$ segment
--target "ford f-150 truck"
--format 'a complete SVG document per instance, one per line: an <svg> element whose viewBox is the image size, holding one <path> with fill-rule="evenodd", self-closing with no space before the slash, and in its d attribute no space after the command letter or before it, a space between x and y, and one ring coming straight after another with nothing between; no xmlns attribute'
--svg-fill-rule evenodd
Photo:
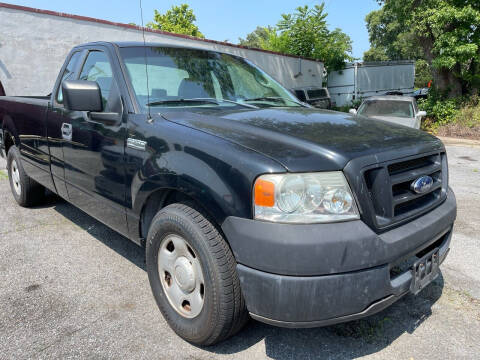
<svg viewBox="0 0 480 360"><path fill-rule="evenodd" d="M408 293L417 293L439 275L439 266L448 254L456 212L456 198L448 186L448 167L444 144L432 135L407 127L326 110L317 110L299 102L272 78L245 59L223 53L169 45L101 42L76 46L68 56L49 97L0 97L1 153L6 156L10 184L14 198L22 206L38 205L48 189L145 248L148 278L158 307L173 330L187 341L208 346L237 333L249 318L284 327L316 327L357 319L378 312Z"/></svg>

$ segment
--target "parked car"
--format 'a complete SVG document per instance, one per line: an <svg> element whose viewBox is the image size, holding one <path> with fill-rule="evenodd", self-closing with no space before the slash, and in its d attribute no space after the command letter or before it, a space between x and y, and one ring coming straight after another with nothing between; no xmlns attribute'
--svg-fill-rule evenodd
<svg viewBox="0 0 480 360"><path fill-rule="evenodd" d="M12 195L21 207L40 204L47 188L146 249L146 268L153 295L167 322L178 335L195 344L210 345L236 334L250 317L272 325L288 327L316 327L357 319L376 313L409 293L416 294L439 275L439 267L448 254L456 212L456 198L448 186L448 167L444 144L434 136L414 129L342 113L315 109L298 103L288 91L248 61L232 55L200 49L154 44L100 42L76 46L66 58L50 97L0 97L0 153L6 157Z"/></svg>
<svg viewBox="0 0 480 360"><path fill-rule="evenodd" d="M374 96L364 99L358 109L350 109L349 111L351 114L379 120L387 121L392 123L399 124L415 128L416 129L420 129L421 119L426 116L426 111L419 111L415 99L416 98L403 96Z"/></svg>
<svg viewBox="0 0 480 360"><path fill-rule="evenodd" d="M297 98L301 101L317 108L329 109L333 106L331 98L329 92L327 88L309 87L305 88L300 88L292 89L292 91Z"/></svg>
<svg viewBox="0 0 480 360"><path fill-rule="evenodd" d="M418 89L414 91L413 95L415 98L416 99L424 99L428 97L429 92L430 88L426 87L424 88Z"/></svg>

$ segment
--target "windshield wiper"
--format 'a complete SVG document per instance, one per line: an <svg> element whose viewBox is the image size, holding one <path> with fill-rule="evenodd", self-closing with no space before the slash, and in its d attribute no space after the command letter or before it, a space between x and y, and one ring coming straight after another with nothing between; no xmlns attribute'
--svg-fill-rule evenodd
<svg viewBox="0 0 480 360"><path fill-rule="evenodd" d="M286 98L269 96L264 96L266 97L261 97L246 99L243 101L266 101L279 102L283 102L288 101L294 103L303 107L307 107L307 106L300 102L295 101L291 99Z"/></svg>
<svg viewBox="0 0 480 360"><path fill-rule="evenodd" d="M258 109L258 107L250 104L242 103L231 100L223 99L219 100L214 98L189 98L187 99L180 99L166 100L162 100L151 102L146 104L146 106L155 106L168 104L189 103L189 102L196 103L213 103L217 105L221 105L219 104L223 102L231 103L245 107Z"/></svg>

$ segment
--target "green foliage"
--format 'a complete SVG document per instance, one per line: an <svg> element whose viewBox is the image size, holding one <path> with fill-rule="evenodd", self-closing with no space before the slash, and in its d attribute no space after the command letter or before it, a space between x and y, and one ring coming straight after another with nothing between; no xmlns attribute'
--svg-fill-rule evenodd
<svg viewBox="0 0 480 360"><path fill-rule="evenodd" d="M150 28L173 33L187 35L195 37L204 38L204 35L199 31L198 27L194 24L196 20L196 16L194 14L192 9L186 4L182 4L179 6L174 6L164 14L159 13L157 10L154 10L154 22L149 22L146 26Z"/></svg>
<svg viewBox="0 0 480 360"><path fill-rule="evenodd" d="M265 27L257 26L257 28L252 32L248 34L247 35L245 39L241 38L239 38L239 45L255 48L262 48L262 44L266 43L268 40L270 32L274 30L271 26Z"/></svg>
<svg viewBox="0 0 480 360"><path fill-rule="evenodd" d="M418 105L419 109L426 111L433 128L448 124L454 121L461 103L461 99L457 98L440 100L434 96L431 96L426 99L418 99Z"/></svg>
<svg viewBox="0 0 480 360"><path fill-rule="evenodd" d="M427 61L423 60L424 59L420 59L415 62L415 87L420 88L427 87L428 83L432 78L431 68Z"/></svg>
<svg viewBox="0 0 480 360"><path fill-rule="evenodd" d="M420 99L418 102L419 109L427 111L427 116L422 125L423 129L439 135L458 137L466 137L480 139L480 99L478 96L468 97L460 97L449 99L442 99L437 93L433 92L433 94L426 99Z"/></svg>
<svg viewBox="0 0 480 360"><path fill-rule="evenodd" d="M364 52L363 56L363 60L366 61L386 61L390 60L390 59L386 52L385 48L381 47L382 46L378 46L376 47L372 47L368 50Z"/></svg>
<svg viewBox="0 0 480 360"><path fill-rule="evenodd" d="M417 59L422 56L422 51L419 43L415 39L415 35L412 29L406 29L395 13L389 7L385 6L380 9L370 12L365 19L370 41L371 48L364 53L364 61L381 61L392 60Z"/></svg>
<svg viewBox="0 0 480 360"><path fill-rule="evenodd" d="M427 117L422 125L423 129L434 133L441 136L471 138L480 140L480 99L477 95L470 98L459 98L444 100L430 98L419 102L419 107L427 111Z"/></svg>
<svg viewBox="0 0 480 360"><path fill-rule="evenodd" d="M326 67L331 70L338 70L344 67L345 62L354 60L351 55L352 49L352 42L350 38L338 28L332 31L328 30L326 19L327 15L324 11L324 3L310 8L308 6L298 7L294 13L290 14L282 14L282 19L278 22L276 27L258 28L252 33L247 36L246 40L240 39L242 45L242 41L258 45L263 49L316 59L323 61Z"/></svg>
<svg viewBox="0 0 480 360"><path fill-rule="evenodd" d="M370 60L383 59L404 59L408 58L423 59L430 65L434 81L434 86L449 97L456 97L462 94L477 92L480 86L480 25L480 1L474 0L381 0L382 8L367 15L366 19L371 45L371 49L364 55Z"/></svg>

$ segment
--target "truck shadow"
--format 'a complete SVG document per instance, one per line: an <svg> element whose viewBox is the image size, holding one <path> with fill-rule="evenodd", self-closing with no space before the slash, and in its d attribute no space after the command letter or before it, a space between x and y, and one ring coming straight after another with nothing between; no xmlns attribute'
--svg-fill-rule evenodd
<svg viewBox="0 0 480 360"><path fill-rule="evenodd" d="M364 319L321 328L307 329L287 329L270 326L253 320L236 336L215 346L201 348L205 351L217 354L235 354L255 346L261 346L262 339L265 344L265 355L273 359L327 358L332 359L351 359L378 352L387 347L400 336L405 333L413 334L418 327L432 314L431 308L442 295L444 284L443 276L441 275L417 296L407 295L388 308L379 313ZM117 253L141 269L145 270L145 250L70 204L55 197L49 200L45 207L52 207L60 214L71 221Z"/></svg>
<svg viewBox="0 0 480 360"><path fill-rule="evenodd" d="M49 194L47 200L41 207L52 207L60 214L87 232L96 239L138 267L146 271L145 256L145 249L113 230L69 203L53 194Z"/></svg>

